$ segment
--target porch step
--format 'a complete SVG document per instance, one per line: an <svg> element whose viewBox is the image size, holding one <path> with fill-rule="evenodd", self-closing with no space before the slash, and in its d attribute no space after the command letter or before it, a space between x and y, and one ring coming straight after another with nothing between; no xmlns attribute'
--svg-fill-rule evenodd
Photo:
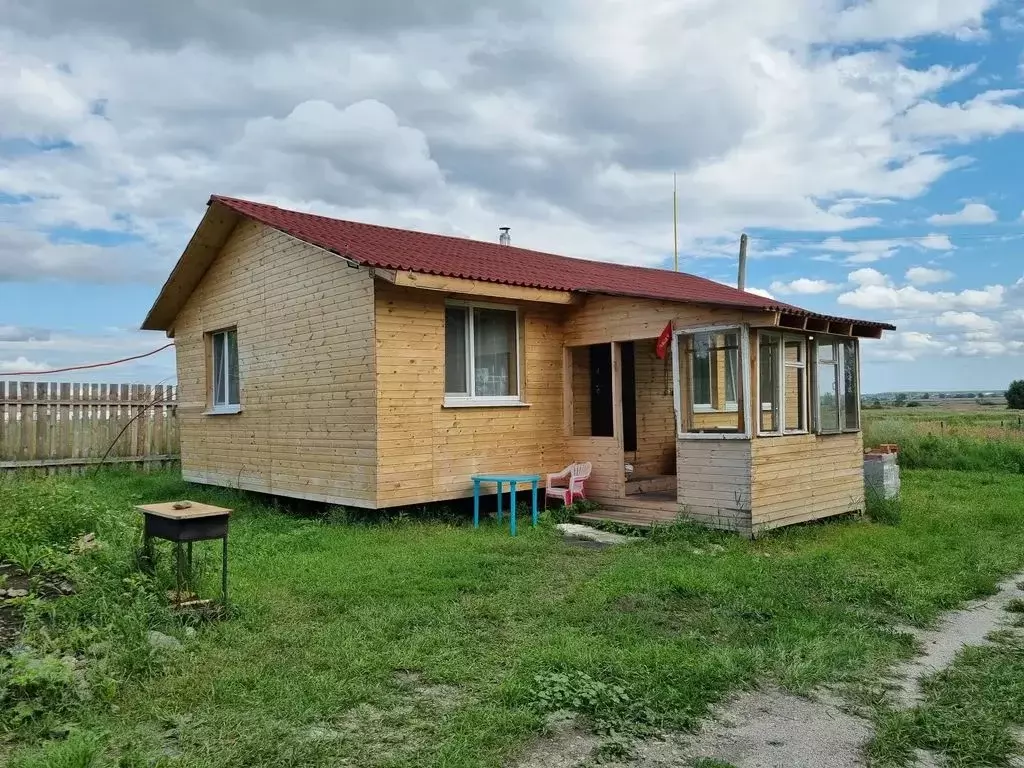
<svg viewBox="0 0 1024 768"><path fill-rule="evenodd" d="M650 476L638 476L626 481L625 486L625 492L627 496L640 493L659 492L674 492L677 488L677 479L675 475L654 475Z"/></svg>
<svg viewBox="0 0 1024 768"><path fill-rule="evenodd" d="M600 502L600 508L592 512L580 514L575 517L582 521L610 521L622 523L638 527L648 527L654 524L663 524L677 521L679 514L679 504L674 501L632 501L627 498L611 503L604 501Z"/></svg>

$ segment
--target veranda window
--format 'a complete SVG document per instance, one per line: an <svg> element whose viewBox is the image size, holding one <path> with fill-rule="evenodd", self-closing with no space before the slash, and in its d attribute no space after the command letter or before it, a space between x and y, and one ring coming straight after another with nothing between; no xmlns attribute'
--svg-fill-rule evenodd
<svg viewBox="0 0 1024 768"><path fill-rule="evenodd" d="M517 310L484 305L451 303L445 308L445 402L449 405L479 405L516 403L520 398L519 365L519 326Z"/></svg>
<svg viewBox="0 0 1024 768"><path fill-rule="evenodd" d="M746 423L741 406L744 389L741 360L750 358L744 352L747 346L746 330L737 327L704 329L677 332L674 353L676 372L680 436L745 435Z"/></svg>
<svg viewBox="0 0 1024 768"><path fill-rule="evenodd" d="M860 427L859 380L859 363L858 344L855 339L837 339L825 338L818 340L816 347L816 430L820 433L835 433L843 431L858 431Z"/></svg>
<svg viewBox="0 0 1024 768"><path fill-rule="evenodd" d="M761 404L759 430L763 435L807 432L807 347L804 338L761 332L759 342L758 366L759 370L759 400Z"/></svg>

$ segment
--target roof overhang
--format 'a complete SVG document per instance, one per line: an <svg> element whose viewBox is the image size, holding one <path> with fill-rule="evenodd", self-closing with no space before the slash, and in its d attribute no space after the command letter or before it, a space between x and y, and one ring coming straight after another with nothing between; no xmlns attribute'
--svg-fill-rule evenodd
<svg viewBox="0 0 1024 768"><path fill-rule="evenodd" d="M512 285L486 281L474 280L403 270L390 270L374 269L374 276L399 286L456 294L522 301L558 304L564 305L573 303L576 299L574 292Z"/></svg>
<svg viewBox="0 0 1024 768"><path fill-rule="evenodd" d="M141 326L142 330L162 330L171 335L174 320L211 265L241 217L239 214L214 200L209 205L200 223L163 287Z"/></svg>

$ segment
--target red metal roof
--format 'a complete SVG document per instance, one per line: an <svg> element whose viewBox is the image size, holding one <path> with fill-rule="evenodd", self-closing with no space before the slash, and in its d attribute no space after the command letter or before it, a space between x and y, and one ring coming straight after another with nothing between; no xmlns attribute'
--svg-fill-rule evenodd
<svg viewBox="0 0 1024 768"><path fill-rule="evenodd" d="M215 195L210 200L289 235L367 266L545 289L630 296L681 302L743 307L812 316L870 327L894 329L890 324L823 315L775 300L738 290L711 280L686 273L573 258L499 244L336 219L283 209L270 205Z"/></svg>

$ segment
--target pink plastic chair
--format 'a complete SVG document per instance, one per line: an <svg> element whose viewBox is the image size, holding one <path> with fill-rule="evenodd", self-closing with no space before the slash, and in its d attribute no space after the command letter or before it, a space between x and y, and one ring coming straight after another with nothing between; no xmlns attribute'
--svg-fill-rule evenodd
<svg viewBox="0 0 1024 768"><path fill-rule="evenodd" d="M579 463L573 463L560 472L548 474L545 491L545 508L549 497L561 499L565 506L570 506L576 498L585 499L584 483L590 476L593 467L589 461Z"/></svg>

